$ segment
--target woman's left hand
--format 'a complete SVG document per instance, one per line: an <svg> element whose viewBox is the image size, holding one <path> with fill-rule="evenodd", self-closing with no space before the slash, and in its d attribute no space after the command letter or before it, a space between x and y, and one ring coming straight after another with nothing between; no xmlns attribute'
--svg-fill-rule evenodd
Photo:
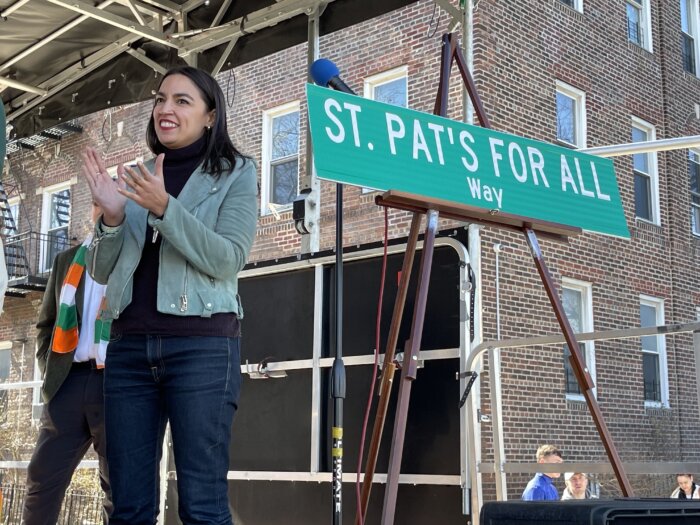
<svg viewBox="0 0 700 525"><path fill-rule="evenodd" d="M159 154L155 161L154 172L152 175L142 162L137 163L138 171L133 168L125 166L125 173L121 173L121 178L131 190L121 189L121 193L152 213L158 217L162 217L166 210L169 199L169 195L165 189L163 173L163 166L164 154Z"/></svg>

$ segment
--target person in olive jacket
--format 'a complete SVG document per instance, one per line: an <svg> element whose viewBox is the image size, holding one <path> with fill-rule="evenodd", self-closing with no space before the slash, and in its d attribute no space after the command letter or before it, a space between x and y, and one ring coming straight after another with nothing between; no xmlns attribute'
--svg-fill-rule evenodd
<svg viewBox="0 0 700 525"><path fill-rule="evenodd" d="M27 471L27 491L23 506L22 524L27 525L56 525L66 490L76 468L91 445L98 454L100 482L105 495L103 502L103 521L107 524L112 505L106 454L106 442L104 418L103 373L109 326L98 315L106 287L96 283L85 270L85 255L91 236L84 243L60 253L55 257L41 306L37 326L37 361L43 377L41 391L44 404L38 439ZM92 217L95 221L100 212L99 207L93 203Z"/></svg>

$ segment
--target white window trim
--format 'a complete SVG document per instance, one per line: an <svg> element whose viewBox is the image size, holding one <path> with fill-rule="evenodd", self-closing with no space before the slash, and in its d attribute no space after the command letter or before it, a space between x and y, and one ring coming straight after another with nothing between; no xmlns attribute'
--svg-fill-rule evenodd
<svg viewBox="0 0 700 525"><path fill-rule="evenodd" d="M41 233L45 235L48 231L49 223L49 214L50 202L49 195L71 188L72 184L72 181L67 181L51 186L46 187L42 189L42 204L41 227Z"/></svg>
<svg viewBox="0 0 700 525"><path fill-rule="evenodd" d="M271 154L272 121L276 117L295 112L299 112L301 118L300 105L300 101L293 101L263 112L262 147L261 153L262 161L261 186L260 192L261 198L260 214L263 216L272 214L276 216L282 211L287 211L292 209L292 203L284 206L274 205L274 211L269 202L271 181L271 162L270 158ZM299 158L300 149L298 149L297 161Z"/></svg>
<svg viewBox="0 0 700 525"><path fill-rule="evenodd" d="M9 357L8 378L0 378L0 393L5 392L4 396L7 396L8 386L11 385L10 379L12 374L12 351L13 343L10 341L0 341L0 352L7 351ZM0 414L4 419L0 419L0 422L6 423L7 413L2 413L4 414Z"/></svg>
<svg viewBox="0 0 700 525"><path fill-rule="evenodd" d="M11 364L12 366L11 359L11 350L13 346L13 345L12 341L7 340L1 341L0 342L0 351L10 350L10 367L9 372L11 372ZM6 382L9 382L9 374L8 377L8 381Z"/></svg>
<svg viewBox="0 0 700 525"><path fill-rule="evenodd" d="M698 41L698 27L700 27L700 16L698 13L698 2L694 0L688 3L691 11L688 14L688 22L690 33L685 33L689 36L693 39L693 46L695 53L695 76L700 78L700 68L698 63L700 51L700 44ZM692 74L683 67L683 71L689 74ZM681 25L681 32L684 33L683 28Z"/></svg>
<svg viewBox="0 0 700 525"><path fill-rule="evenodd" d="M691 234L696 237L700 236L700 224L697 223L698 231L694 231L692 223L692 218L690 223L691 230ZM700 167L700 150L692 148L690 148L689 151L695 154L699 158L697 163ZM692 193L689 197L689 203L691 216L695 207L692 202ZM691 162L689 158L688 157L688 162ZM688 191L690 192L690 188Z"/></svg>
<svg viewBox="0 0 700 525"><path fill-rule="evenodd" d="M696 382L698 394L698 399L700 403L700 332L695 332L693 335L693 351L695 359L696 371ZM696 314L696 320L700 323L700 306L695 306Z"/></svg>
<svg viewBox="0 0 700 525"><path fill-rule="evenodd" d="M108 167L106 170L108 174L112 179L116 180L118 176L118 166L122 165L136 169L136 164L139 162L143 162L143 157L139 156L130 161L120 163L116 165Z"/></svg>
<svg viewBox="0 0 700 525"><path fill-rule="evenodd" d="M406 96L407 104L406 108L410 106L408 96L408 65L404 65L378 74L376 74L365 78L363 88L363 98L374 99L374 92L376 88L380 86L401 78L406 78L407 91Z"/></svg>
<svg viewBox="0 0 700 525"><path fill-rule="evenodd" d="M587 282L565 277L562 277L562 294L563 292L563 287L581 292L582 303L582 332L594 332L593 303L592 284ZM586 365L595 386L596 383L595 341L584 341ZM566 399L576 401L585 401L584 394L576 394L566 393ZM597 386L592 389L594 397L597 397Z"/></svg>
<svg viewBox="0 0 700 525"><path fill-rule="evenodd" d="M576 129L575 130L579 143L570 145L579 148L587 148L587 130L586 107L586 96L585 92L561 81L556 80L556 92L564 95L574 100L575 104ZM558 141L567 144L569 143L557 138Z"/></svg>
<svg viewBox="0 0 700 525"><path fill-rule="evenodd" d="M656 408L662 407L666 408L670 408L669 397L668 372L665 335L657 335L657 345L659 360L659 366L661 397L661 402L644 400L645 407ZM646 295L640 295L640 305L646 305L654 308L656 312L656 326L660 326L665 323L664 300L659 298ZM642 394L643 392L643 375L642 377ZM641 348L640 342L640 351L644 352Z"/></svg>
<svg viewBox="0 0 700 525"><path fill-rule="evenodd" d="M650 0L626 0L625 7L628 2L634 5L640 9L640 14L641 18L640 23L640 30L642 31L641 40L641 47L649 52L653 52L651 19ZM638 45L630 40L628 36L628 41L636 45ZM627 16L625 12L625 18L627 21Z"/></svg>
<svg viewBox="0 0 700 525"><path fill-rule="evenodd" d="M573 0L573 6L568 6L567 4L563 4L574 9L579 12L583 12L583 0Z"/></svg>
<svg viewBox="0 0 700 525"><path fill-rule="evenodd" d="M50 201L50 195L71 188L75 181L71 180L50 186L41 188L42 198L41 223L41 235L48 234L50 215L49 217ZM46 243L41 241L40 258L40 262L39 267L41 272L49 272L51 267L45 267ZM71 211L71 220L72 218L72 209ZM70 220L69 222L69 229L70 227Z"/></svg>
<svg viewBox="0 0 700 525"><path fill-rule="evenodd" d="M7 202L8 209L11 211L14 206L17 206L18 211L18 215L15 217L13 213L13 219L15 223L15 227L19 235L20 231L18 228L19 222L18 224L19 213L21 210L21 200L20 196L14 196L16 197L9 198Z"/></svg>
<svg viewBox="0 0 700 525"><path fill-rule="evenodd" d="M639 221L648 222L660 226L659 178L658 177L658 160L657 151L646 153L648 157L649 172L648 174L651 180L651 205L652 219L648 220L637 216L635 211L635 219ZM631 116L631 126L647 133L647 141L652 141L656 140L656 130L655 126L637 117Z"/></svg>
<svg viewBox="0 0 700 525"><path fill-rule="evenodd" d="M695 76L700 77L700 66L699 62L700 58L700 44L698 36L698 29L700 26L700 17L698 9L698 3L694 1L689 2L690 11L688 14L689 27L690 33L686 33L692 37L694 42L695 62ZM687 72L684 67L683 70L690 74L692 73Z"/></svg>
<svg viewBox="0 0 700 525"><path fill-rule="evenodd" d="M407 107L409 107L409 101L408 97L409 93L408 84L408 65L404 65L399 67L380 73L365 78L363 86L363 97L369 99L374 100L374 93L376 88L380 86L388 83L397 79L404 78L406 79L406 97ZM362 194L370 193L375 191L377 191L371 188L363 188L360 189Z"/></svg>

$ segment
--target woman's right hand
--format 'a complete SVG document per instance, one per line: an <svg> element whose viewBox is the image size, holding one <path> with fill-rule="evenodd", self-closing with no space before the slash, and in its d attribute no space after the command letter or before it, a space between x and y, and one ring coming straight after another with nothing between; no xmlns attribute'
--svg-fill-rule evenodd
<svg viewBox="0 0 700 525"><path fill-rule="evenodd" d="M93 147L86 147L81 154L83 161L82 172L88 183L93 200L101 207L103 213L102 222L107 226L116 226L124 222L126 197L118 192L118 188L126 186L121 181L124 170L123 165L119 165L117 180L112 179L108 173L100 155Z"/></svg>

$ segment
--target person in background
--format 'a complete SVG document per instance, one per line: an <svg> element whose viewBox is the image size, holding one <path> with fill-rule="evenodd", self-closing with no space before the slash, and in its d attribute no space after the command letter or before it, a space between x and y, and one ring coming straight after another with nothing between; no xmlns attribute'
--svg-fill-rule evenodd
<svg viewBox="0 0 700 525"><path fill-rule="evenodd" d="M23 506L22 525L55 525L72 475L91 444L99 457L99 474L104 496L103 522L108 524L108 515L112 507L106 452L103 387L103 371L107 342L109 338L109 323L104 322L98 315L106 287L96 283L85 270L85 252L92 238L91 234L82 244L60 253L55 257L40 309L37 325L37 360L43 379L41 390L44 405L37 442L27 470L27 491ZM93 223L102 211L93 201L92 217Z"/></svg>
<svg viewBox="0 0 700 525"><path fill-rule="evenodd" d="M154 525L159 511L159 467L165 430L169 421L177 476L178 512L181 522L188 525L232 525L228 493L229 449L232 423L240 395L240 323L243 313L238 292L238 274L246 263L256 233L257 211L257 180L255 164L235 149L227 132L226 104L220 86L207 72L184 65L168 71L158 86L147 130L147 143L157 159L133 168L118 167L119 183L111 180L101 156L91 147L84 151L82 169L92 195L104 210L88 253L88 266L96 281L107 284L105 316L114 320L108 349L105 382L107 448L114 499L110 525Z"/></svg>
<svg viewBox="0 0 700 525"><path fill-rule="evenodd" d="M562 500L577 499L587 499L596 498L592 494L589 485L588 477L586 473L578 472L567 472L564 477L566 486L562 494Z"/></svg>
<svg viewBox="0 0 700 525"><path fill-rule="evenodd" d="M559 500L559 494L552 480L560 477L561 473L543 473L539 472L528 483L522 495L522 500L528 501L549 500ZM552 445L543 445L538 448L536 455L537 462L543 464L555 464L563 462L562 453L558 448Z"/></svg>
<svg viewBox="0 0 700 525"><path fill-rule="evenodd" d="M693 475L689 473L679 473L677 476L678 487L673 491L670 497L676 499L700 499L700 487L694 481Z"/></svg>

